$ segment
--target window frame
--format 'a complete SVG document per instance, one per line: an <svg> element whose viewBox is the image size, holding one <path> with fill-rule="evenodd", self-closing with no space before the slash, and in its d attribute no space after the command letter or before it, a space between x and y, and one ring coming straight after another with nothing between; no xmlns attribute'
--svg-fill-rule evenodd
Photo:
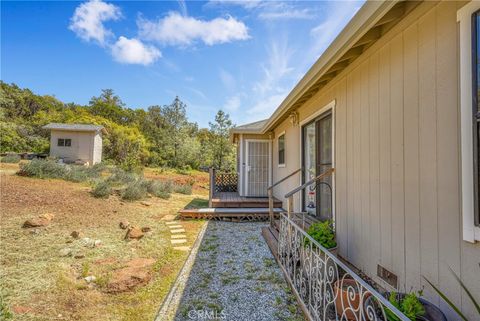
<svg viewBox="0 0 480 321"><path fill-rule="evenodd" d="M462 215L463 235L463 240L474 243L480 240L480 227L478 224L478 186L479 182L477 174L478 174L478 146L474 146L478 141L478 137L474 137L477 130L474 130L475 123L474 112L478 97L476 97L477 73L476 60L477 58L472 55L477 53L476 48L476 32L475 17L480 8L480 2L470 2L457 11L457 21L459 25L460 62L459 66L460 70L460 112L461 158Z"/></svg>
<svg viewBox="0 0 480 321"><path fill-rule="evenodd" d="M284 131L280 133L279 134L277 140L277 149L278 163L278 167L282 168L285 167L286 167L286 143L285 145L286 137L286 132ZM283 135L283 163L280 162L280 139Z"/></svg>
<svg viewBox="0 0 480 321"><path fill-rule="evenodd" d="M64 147L71 147L71 142L73 141L69 138L65 138L67 139L64 139L65 144Z"/></svg>
<svg viewBox="0 0 480 321"><path fill-rule="evenodd" d="M63 138L58 138L57 141L57 146L60 147L64 147L65 145L65 139Z"/></svg>

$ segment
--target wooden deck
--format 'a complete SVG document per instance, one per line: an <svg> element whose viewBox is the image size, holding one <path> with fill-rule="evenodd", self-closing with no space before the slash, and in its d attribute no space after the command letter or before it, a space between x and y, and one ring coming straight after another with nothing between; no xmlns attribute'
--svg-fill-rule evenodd
<svg viewBox="0 0 480 321"><path fill-rule="evenodd" d="M187 209L179 211L180 219L206 219L213 220L232 221L236 222L247 221L267 221L269 218L269 208L204 208L202 209ZM278 219L279 213L284 212L283 208L274 208L274 217Z"/></svg>
<svg viewBox="0 0 480 321"><path fill-rule="evenodd" d="M211 200L213 208L269 208L268 197L263 197L258 198L256 197L245 197L241 196L236 192L218 192L213 195ZM282 202L274 197L274 208L282 208Z"/></svg>

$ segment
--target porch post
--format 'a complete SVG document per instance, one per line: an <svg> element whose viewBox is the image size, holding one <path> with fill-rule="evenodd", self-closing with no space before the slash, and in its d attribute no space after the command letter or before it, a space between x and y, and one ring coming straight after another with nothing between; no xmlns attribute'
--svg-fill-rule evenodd
<svg viewBox="0 0 480 321"><path fill-rule="evenodd" d="M212 199L214 194L215 188L215 169L212 167L210 167L209 170L209 206L211 209L212 205Z"/></svg>
<svg viewBox="0 0 480 321"><path fill-rule="evenodd" d="M274 221L273 204L273 192L271 188L270 188L266 191L268 191L269 205L269 210L270 226L273 227Z"/></svg>
<svg viewBox="0 0 480 321"><path fill-rule="evenodd" d="M291 214L293 213L293 206L294 204L293 195L292 195L288 197L287 210L288 218L292 219L291 218Z"/></svg>

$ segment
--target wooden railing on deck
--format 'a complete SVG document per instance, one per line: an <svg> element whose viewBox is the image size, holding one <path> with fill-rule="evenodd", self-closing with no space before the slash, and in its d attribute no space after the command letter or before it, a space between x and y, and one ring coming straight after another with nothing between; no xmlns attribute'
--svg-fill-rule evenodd
<svg viewBox="0 0 480 321"><path fill-rule="evenodd" d="M274 204L273 193L273 188L277 186L285 181L299 172L303 172L303 168L299 168L293 172L288 175L284 177L267 188L267 190L269 201L269 214L270 224L273 228L274 215L273 208Z"/></svg>
<svg viewBox="0 0 480 321"><path fill-rule="evenodd" d="M224 192L238 192L238 173L217 173L216 169L210 167L209 174L209 207L212 207L212 199L215 193Z"/></svg>

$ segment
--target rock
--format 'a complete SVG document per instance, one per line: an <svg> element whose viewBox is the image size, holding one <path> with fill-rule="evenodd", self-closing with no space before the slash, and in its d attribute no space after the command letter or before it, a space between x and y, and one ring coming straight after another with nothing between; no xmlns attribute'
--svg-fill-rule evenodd
<svg viewBox="0 0 480 321"><path fill-rule="evenodd" d="M123 220L119 223L119 227L122 229L127 229L130 225L130 224L127 220Z"/></svg>
<svg viewBox="0 0 480 321"><path fill-rule="evenodd" d="M79 259L83 258L85 257L85 253L82 251L80 251L74 254L74 258Z"/></svg>
<svg viewBox="0 0 480 321"><path fill-rule="evenodd" d="M27 220L23 223L22 228L30 228L43 227L47 226L50 222L50 220L46 220L48 219L37 217L39 218L35 218L29 219Z"/></svg>
<svg viewBox="0 0 480 321"><path fill-rule="evenodd" d="M141 231L145 233L148 232L152 231L151 230L151 228L149 227L142 227Z"/></svg>
<svg viewBox="0 0 480 321"><path fill-rule="evenodd" d="M66 240L65 243L70 244L68 243L73 243L73 239L70 238Z"/></svg>
<svg viewBox="0 0 480 321"><path fill-rule="evenodd" d="M35 228L31 230L30 229L30 234L35 235L41 234L39 233L41 232L40 229L36 228Z"/></svg>
<svg viewBox="0 0 480 321"><path fill-rule="evenodd" d="M145 206L150 206L153 204L151 202L143 201L141 201L141 204Z"/></svg>
<svg viewBox="0 0 480 321"><path fill-rule="evenodd" d="M106 291L109 293L119 293L129 291L141 285L143 285L149 282L151 278L152 265L156 262L154 259L138 258L130 261L126 263L126 267L115 271L113 274L109 284L107 286Z"/></svg>
<svg viewBox="0 0 480 321"><path fill-rule="evenodd" d="M82 233L78 231L72 231L70 235L72 238L77 239L81 237L83 233Z"/></svg>
<svg viewBox="0 0 480 321"><path fill-rule="evenodd" d="M140 228L135 226L131 226L133 227L129 227L125 236L125 239L141 239L144 235L144 234Z"/></svg>
<svg viewBox="0 0 480 321"><path fill-rule="evenodd" d="M98 247L102 245L102 241L100 240L95 240L93 244L93 247Z"/></svg>
<svg viewBox="0 0 480 321"><path fill-rule="evenodd" d="M59 251L59 255L62 257L65 257L72 256L72 249L70 248L64 248Z"/></svg>
<svg viewBox="0 0 480 321"><path fill-rule="evenodd" d="M12 311L16 314L21 314L30 313L32 310L32 308L25 306L21 306L17 305L12 307Z"/></svg>
<svg viewBox="0 0 480 321"><path fill-rule="evenodd" d="M49 221L52 221L54 219L55 215L51 213L46 213L41 215L40 214L39 218L43 218Z"/></svg>
<svg viewBox="0 0 480 321"><path fill-rule="evenodd" d="M83 279L88 283L94 282L96 279L96 277L92 275L93 276L88 276Z"/></svg>

